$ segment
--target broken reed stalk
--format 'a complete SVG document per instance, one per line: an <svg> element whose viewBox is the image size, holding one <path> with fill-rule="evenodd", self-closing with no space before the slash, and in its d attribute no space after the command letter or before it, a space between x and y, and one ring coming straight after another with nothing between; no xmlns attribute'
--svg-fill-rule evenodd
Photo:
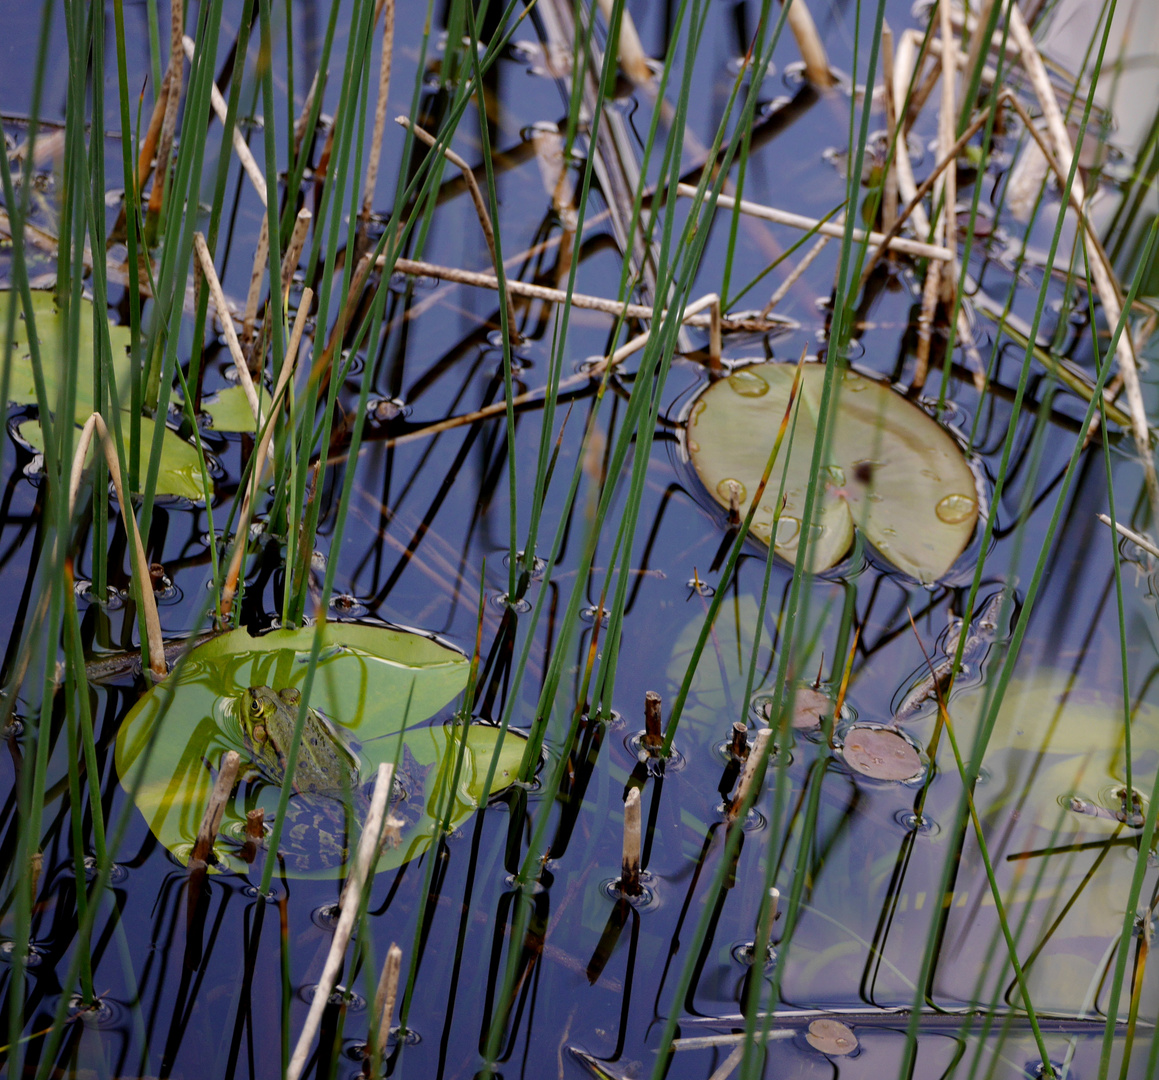
<svg viewBox="0 0 1159 1080"><path fill-rule="evenodd" d="M641 823L640 792L639 787L632 787L624 801L624 823L621 876L619 885L621 893L626 896L637 896L641 893L640 877Z"/></svg>
<svg viewBox="0 0 1159 1080"><path fill-rule="evenodd" d="M395 0L378 0L375 13L376 21L380 11L383 15L383 28L378 91L370 153L367 165L361 213L361 220L364 227L371 215L379 167L391 76L395 10Z"/></svg>
<svg viewBox="0 0 1159 1080"><path fill-rule="evenodd" d="M264 207L267 203L266 180L236 123L229 133L233 146L242 167ZM228 114L228 106L215 81L210 79L210 93L212 107L223 127L226 123ZM195 43L190 37L184 36L182 40L184 52L192 65L195 54Z"/></svg>
<svg viewBox="0 0 1159 1080"><path fill-rule="evenodd" d="M1060 171L1069 175L1074 154L1069 135L1050 80L1021 11L1011 4L1009 19L1010 32L1021 53L1021 61L1041 106ZM1116 353L1126 393L1133 436L1143 465L1147 492L1153 516L1159 513L1159 480L1152 455L1145 406L1140 387L1131 333L1120 334ZM1108 326L1113 330L1121 315L1121 302L1111 274L1102 260L1097 258L1090 260L1091 271ZM1085 191L1080 173L1076 170L1071 188L1072 197L1080 206L1085 204Z"/></svg>
<svg viewBox="0 0 1159 1080"><path fill-rule="evenodd" d="M827 236L819 236L808 251L794 267L783 282L774 292L760 314L762 318L768 318L774 309L830 242L831 238ZM839 223L843 221L845 215L838 215L834 222Z"/></svg>
<svg viewBox="0 0 1159 1080"><path fill-rule="evenodd" d="M618 42L618 60L621 68L634 85L641 86L651 82L653 73L633 20L625 3L621 10L621 21ZM599 8L610 30L613 13L613 0L598 0Z"/></svg>
<svg viewBox="0 0 1159 1080"><path fill-rule="evenodd" d="M758 769L764 764L768 743L772 733L771 728L763 728L757 731L744 766L734 799L728 808L726 816L729 824L735 821L753 786Z"/></svg>
<svg viewBox="0 0 1159 1080"><path fill-rule="evenodd" d="M159 679L164 678L168 672L155 595L151 584L150 569L135 517L132 512L132 504L125 491L118 458L104 421L99 413L94 412L85 423L78 440L72 463L68 493L69 518L73 516L86 456L95 432L102 449L120 508L127 535L131 538L134 568L133 572L146 629L150 670Z"/></svg>
<svg viewBox="0 0 1159 1080"><path fill-rule="evenodd" d="M490 255L492 264L498 275L499 261L494 230L487 206L469 163L448 146L444 146L441 151L447 160L459 168L475 208L477 215ZM411 131L420 141L433 148L437 146L437 140L424 129L414 124L405 116L397 116L396 122ZM519 340L514 308L509 288L506 294L507 311L509 331L513 341Z"/></svg>
<svg viewBox="0 0 1159 1080"><path fill-rule="evenodd" d="M260 487L274 430L272 415L263 432L259 426L260 440L253 463L252 482L247 486L240 511L228 568L222 589L221 612L223 620L231 613L243 562L247 548L253 497ZM271 406L272 410L278 409L296 364L298 350L314 295L310 288L306 287L303 292L275 389Z"/></svg>
<svg viewBox="0 0 1159 1080"><path fill-rule="evenodd" d="M234 362L238 377L259 429L262 423L260 401L248 368L219 279L202 233L198 230L194 235L194 247L222 326L228 349Z"/></svg>
<svg viewBox="0 0 1159 1080"><path fill-rule="evenodd" d="M739 208L742 213L765 220L840 239L844 236L844 227L836 223L778 210L763 205L721 194L717 199L718 205L725 209ZM895 236L889 240L890 249L923 258L946 261L954 257L953 251L941 244L930 244ZM886 241L885 234L874 231L867 233L863 230L854 228L852 237L854 243L868 242L876 246ZM677 195L692 198L697 194L697 188L683 183L676 185Z"/></svg>
<svg viewBox="0 0 1159 1080"><path fill-rule="evenodd" d="M742 721L735 721L732 726L729 748L730 755L739 761L744 760L749 751L747 735L747 727Z"/></svg>
<svg viewBox="0 0 1159 1080"><path fill-rule="evenodd" d="M264 810L261 806L247 812L245 828L245 841L239 853L239 857L248 864L253 862L264 838Z"/></svg>
<svg viewBox="0 0 1159 1080"><path fill-rule="evenodd" d="M240 756L236 751L230 750L223 756L218 774L204 813L189 863L189 869L192 874L199 866L203 871L207 864L220 827L225 808L236 781L240 763Z"/></svg>
<svg viewBox="0 0 1159 1080"><path fill-rule="evenodd" d="M908 151L904 144L895 141L897 132L897 103L894 96L893 75L893 56L894 50L892 30L887 22L883 22L881 40L883 91L887 129L887 146L895 147L894 156ZM882 225L887 235L897 219L898 205L898 189L896 163L891 160L883 183L882 206Z"/></svg>
<svg viewBox="0 0 1159 1080"><path fill-rule="evenodd" d="M507 401L499 401L475 411L432 423L418 430L382 441L384 446L391 447L431 437L445 431L506 414ZM650 331L645 331L624 344L609 356L602 359L586 370L562 380L556 388L557 393L562 393L600 378L609 367L613 368L646 344L650 336ZM694 324L699 312L719 301L715 294L709 294L684 308L684 324ZM547 392L547 386L517 395L510 400L513 408L542 401ZM599 298L585 297L586 300L597 300L601 306L598 310L616 309L617 315L624 306ZM448 273L447 280L459 280ZM573 294L573 302L579 298L580 294ZM595 306L577 303L576 306ZM533 286L537 290L543 290L541 286ZM399 264L410 261L400 259ZM559 293L561 298L567 294ZM514 285L523 283L509 282Z"/></svg>
<svg viewBox="0 0 1159 1080"><path fill-rule="evenodd" d="M163 193L167 182L169 161L175 136L183 79L184 50L183 45L184 21L183 0L171 0L171 48L165 109L158 142L156 174L148 208L149 217L154 218L161 212Z"/></svg>
<svg viewBox="0 0 1159 1080"><path fill-rule="evenodd" d="M1159 549L1148 538L1116 521L1112 522L1111 518L1103 513L1097 513L1097 519L1109 526L1113 526L1120 535L1129 540L1145 552L1155 558L1159 558Z"/></svg>
<svg viewBox="0 0 1159 1080"><path fill-rule="evenodd" d="M393 766L384 762L379 765L372 801L359 842L356 859L342 896L340 913L330 948L301 1033L286 1071L286 1080L300 1080L324 1011L337 980L360 907L364 888L379 852L380 839L392 784Z"/></svg>
<svg viewBox="0 0 1159 1080"><path fill-rule="evenodd" d="M402 950L397 944L392 942L385 959L376 991L373 1015L377 1017L379 1023L376 1042L377 1056L380 1061L385 1057L388 1045L394 1008L396 1002L401 966Z"/></svg>
<svg viewBox="0 0 1159 1080"><path fill-rule="evenodd" d="M249 347L253 341L255 324L260 298L262 283L268 261L269 249L268 215L263 214L251 270L251 275L243 317L241 340ZM248 367L248 361L244 366Z"/></svg>
<svg viewBox="0 0 1159 1080"><path fill-rule="evenodd" d="M160 133L166 110L170 79L169 70L167 68L157 93L147 130L141 144L137 165L137 173L135 179L137 197L152 172ZM124 207L120 215L124 216Z"/></svg>
<svg viewBox="0 0 1159 1080"><path fill-rule="evenodd" d="M806 79L816 88L825 89L833 87L836 83L829 66L826 52L808 8L804 0L792 0L788 5L787 20L804 62Z"/></svg>
<svg viewBox="0 0 1159 1080"><path fill-rule="evenodd" d="M302 143L306 134L306 129L308 124L319 82L319 71L316 70L302 108L295 122L294 127L293 152L296 160L300 152Z"/></svg>
<svg viewBox="0 0 1159 1080"><path fill-rule="evenodd" d="M652 753L663 744L663 737L661 707L661 696L656 691L647 691L645 695L645 730L642 740L643 747Z"/></svg>
<svg viewBox="0 0 1159 1080"><path fill-rule="evenodd" d="M281 263L280 272L282 292L283 298L287 293L294 271L298 265L312 218L311 210L303 206L297 214L291 236Z"/></svg>

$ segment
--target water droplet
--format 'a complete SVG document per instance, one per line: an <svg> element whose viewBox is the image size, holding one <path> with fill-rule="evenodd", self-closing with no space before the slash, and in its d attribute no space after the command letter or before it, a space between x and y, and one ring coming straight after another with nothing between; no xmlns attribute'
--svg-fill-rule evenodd
<svg viewBox="0 0 1159 1080"><path fill-rule="evenodd" d="M776 544L781 545L787 545L793 543L797 538L800 532L800 520L790 516L782 516L778 523L776 537Z"/></svg>
<svg viewBox="0 0 1159 1080"><path fill-rule="evenodd" d="M692 410L690 418L690 423L695 426L700 416L707 407L707 402L702 399L696 403Z"/></svg>
<svg viewBox="0 0 1159 1080"><path fill-rule="evenodd" d="M826 467L826 472L829 483L839 488L845 486L845 473L838 465L830 465Z"/></svg>
<svg viewBox="0 0 1159 1080"><path fill-rule="evenodd" d="M699 452L700 448L698 443L692 440L689 440L687 445L689 453L695 454Z"/></svg>
<svg viewBox="0 0 1159 1080"><path fill-rule="evenodd" d="M846 388L852 392L859 392L865 389L867 385L866 381L859 375L851 370L847 370L844 374L844 381Z"/></svg>
<svg viewBox="0 0 1159 1080"><path fill-rule="evenodd" d="M743 397L757 397L764 396L768 391L769 387L767 382L761 375L746 369L741 369L728 376L728 383L735 393Z"/></svg>
<svg viewBox="0 0 1159 1080"><path fill-rule="evenodd" d="M949 524L961 524L976 515L977 507L975 499L967 495L951 494L940 500L936 507L937 517L943 522Z"/></svg>
<svg viewBox="0 0 1159 1080"><path fill-rule="evenodd" d="M726 478L719 482L716 488L717 495L722 500L725 505L729 504L732 497L732 489L731 485L736 484L736 494L739 501L743 506L747 493L744 484L732 478Z"/></svg>

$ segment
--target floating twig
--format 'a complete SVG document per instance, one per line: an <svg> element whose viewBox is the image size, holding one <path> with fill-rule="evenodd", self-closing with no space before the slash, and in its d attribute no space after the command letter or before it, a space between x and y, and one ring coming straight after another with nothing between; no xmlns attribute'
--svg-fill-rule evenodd
<svg viewBox="0 0 1159 1080"><path fill-rule="evenodd" d="M1116 521L1112 522L1111 518L1106 514L1100 513L1096 517L1103 523L1114 528L1119 534L1132 542L1142 550L1153 557L1159 559L1159 549L1148 538Z"/></svg>
<svg viewBox="0 0 1159 1080"><path fill-rule="evenodd" d="M356 859L342 896L341 909L331 945L300 1036L286 1071L286 1080L300 1080L325 1007L337 981L361 903L364 887L378 854L380 838L392 784L393 768L389 763L379 764L374 793L360 839Z"/></svg>

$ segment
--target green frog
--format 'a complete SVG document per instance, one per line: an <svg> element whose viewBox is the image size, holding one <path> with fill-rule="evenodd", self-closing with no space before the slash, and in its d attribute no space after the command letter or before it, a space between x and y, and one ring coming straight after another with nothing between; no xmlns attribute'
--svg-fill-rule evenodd
<svg viewBox="0 0 1159 1080"><path fill-rule="evenodd" d="M288 802L279 851L298 873L342 866L364 818L369 804L362 790L358 758L326 718L313 709L306 710L294 777L294 794ZM247 746L260 773L271 785L284 783L286 762L292 743L301 700L298 689L288 688L276 692L266 685L249 687L241 697L239 718Z"/></svg>

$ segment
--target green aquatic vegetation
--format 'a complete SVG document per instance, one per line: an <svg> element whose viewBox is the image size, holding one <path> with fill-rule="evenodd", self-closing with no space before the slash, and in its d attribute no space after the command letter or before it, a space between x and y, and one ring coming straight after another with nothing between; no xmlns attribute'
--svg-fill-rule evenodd
<svg viewBox="0 0 1159 1080"><path fill-rule="evenodd" d="M936 582L948 572L972 538L979 510L975 478L954 439L921 409L885 385L849 369L843 375L810 546L812 570L819 572L835 566L851 548L856 527L891 564L922 582ZM788 401L795 369L792 365L771 363L742 367L708 386L692 404L686 430L686 450L706 490L725 508L735 492L742 517L751 504ZM765 499L754 518L751 533L788 560L796 559L825 375L824 365L807 365L803 370L797 428L791 454L782 454L765 490ZM773 538L774 501L783 475L785 500Z"/></svg>
<svg viewBox="0 0 1159 1080"><path fill-rule="evenodd" d="M483 726L419 726L458 695L466 685L468 662L460 653L428 637L386 627L331 622L325 627L323 652L317 664L311 714L326 721L356 749L362 781L371 777L380 762L398 763L401 790L407 794L396 810L405 824L399 845L384 849L377 870L394 868L424 852L432 841L463 737L467 747L450 822L456 828L490 796L510 784L523 753L522 739L511 734L499 748L499 729ZM238 715L250 687L295 688L305 680L314 629L309 627L297 631L277 630L256 639L243 629L223 635L194 649L175 680L152 687L129 713L116 736L117 770L127 791L137 786L136 803L156 838L177 856L189 856L222 753L235 749L243 758L243 782L227 807L215 853L219 867L244 872L250 868L238 853L247 810L259 806L272 818L280 794ZM310 817L321 805L342 812L336 798L291 796L288 817ZM288 859L286 871L292 875L332 876L342 868ZM483 788L495 749L500 750L489 792ZM355 811L362 793L354 790Z"/></svg>
<svg viewBox="0 0 1159 1080"><path fill-rule="evenodd" d="M254 433L258 429L244 389L241 385L230 386L202 400L202 410L209 418L212 430L225 433ZM272 400L267 390L263 386L259 390L259 398L264 416L268 416Z"/></svg>

